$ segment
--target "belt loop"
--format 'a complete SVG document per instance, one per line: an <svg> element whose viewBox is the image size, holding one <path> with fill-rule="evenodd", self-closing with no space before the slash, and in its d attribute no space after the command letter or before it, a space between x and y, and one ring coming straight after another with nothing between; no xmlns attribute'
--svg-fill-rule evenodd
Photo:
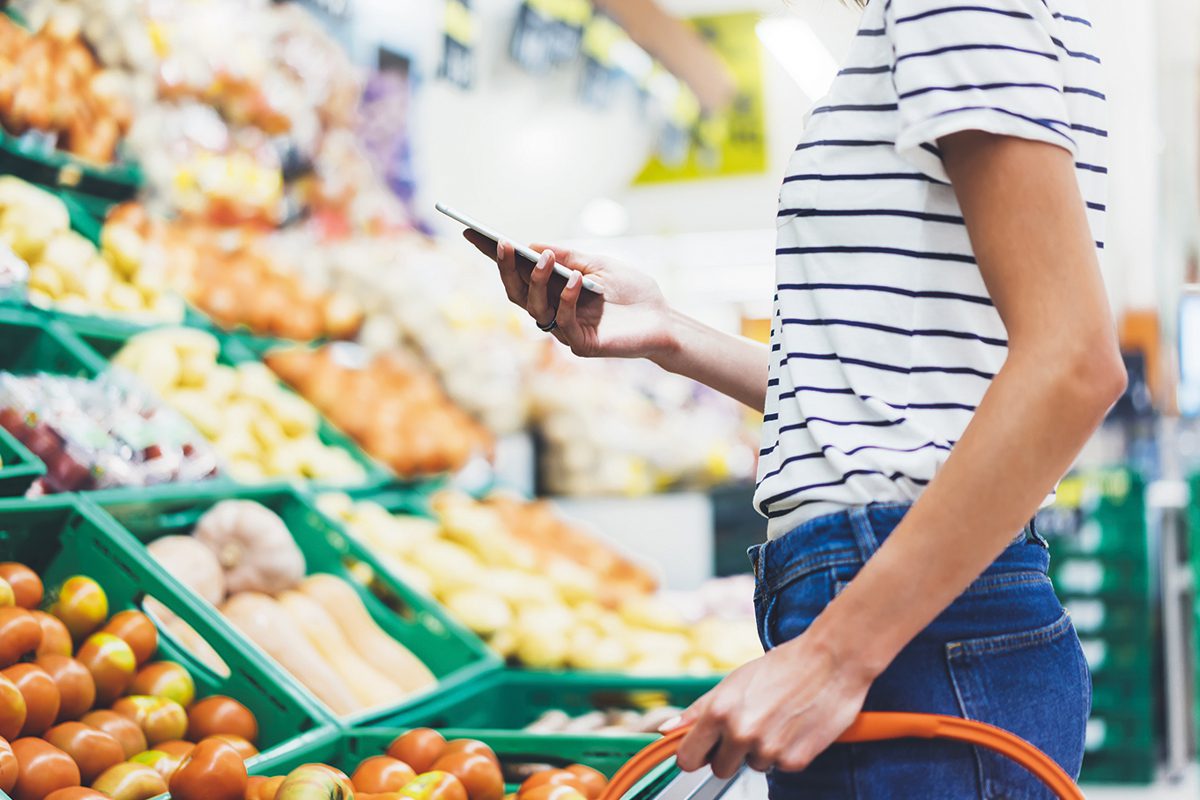
<svg viewBox="0 0 1200 800"><path fill-rule="evenodd" d="M865 506L851 508L848 512L851 527L859 554L864 564L868 561L878 548L878 541L870 521L869 507Z"/></svg>

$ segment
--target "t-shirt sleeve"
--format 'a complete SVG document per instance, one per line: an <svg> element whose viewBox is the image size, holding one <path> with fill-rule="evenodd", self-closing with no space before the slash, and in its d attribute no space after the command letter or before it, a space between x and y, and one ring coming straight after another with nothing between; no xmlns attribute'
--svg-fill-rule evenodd
<svg viewBox="0 0 1200 800"><path fill-rule="evenodd" d="M885 11L886 29L894 50L893 72L901 123L895 146L899 154L923 173L939 181L949 182L936 142L940 138L963 130L977 130L1050 143L1077 152L1064 99L1064 44L1054 36L1054 19L1042 0L971 0L970 4L948 0L891 0Z"/></svg>

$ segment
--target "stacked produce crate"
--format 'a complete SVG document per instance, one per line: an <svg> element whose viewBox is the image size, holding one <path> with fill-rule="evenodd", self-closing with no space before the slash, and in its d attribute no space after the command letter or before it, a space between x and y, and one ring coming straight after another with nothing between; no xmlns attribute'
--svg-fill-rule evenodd
<svg viewBox="0 0 1200 800"><path fill-rule="evenodd" d="M1093 693L1081 782L1093 783L1148 783L1153 779L1156 751L1155 641L1157 612L1152 599L1152 559L1146 519L1144 481L1127 469L1114 469L1070 476L1061 484L1055 506L1038 515L1039 530L1049 539L1052 555L1051 576L1062 601L1072 615L1092 675Z"/></svg>

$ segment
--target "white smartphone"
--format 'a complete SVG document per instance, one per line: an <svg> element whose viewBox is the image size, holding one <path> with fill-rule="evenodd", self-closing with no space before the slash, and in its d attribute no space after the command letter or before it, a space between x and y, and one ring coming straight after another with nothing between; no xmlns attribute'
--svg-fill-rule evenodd
<svg viewBox="0 0 1200 800"><path fill-rule="evenodd" d="M439 211L494 242L498 242L502 239L512 243L516 254L519 258L529 262L530 270L536 264L539 258L539 254L526 247L515 244L514 240L509 237L504 237L473 219L439 201L434 207ZM603 290L601 284L584 275L581 282L584 288L594 293L601 294ZM570 277L572 270L561 264L555 262L554 267L555 273L565 279Z"/></svg>

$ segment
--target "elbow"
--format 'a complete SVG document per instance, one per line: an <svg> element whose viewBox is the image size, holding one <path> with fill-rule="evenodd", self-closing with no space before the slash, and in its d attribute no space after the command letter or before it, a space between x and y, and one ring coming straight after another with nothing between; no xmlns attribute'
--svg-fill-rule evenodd
<svg viewBox="0 0 1200 800"><path fill-rule="evenodd" d="M1100 346L1078 348L1071 358L1070 366L1064 377L1071 383L1069 394L1077 400L1081 411L1103 417L1122 396L1128 386L1128 375L1116 341L1108 335Z"/></svg>

